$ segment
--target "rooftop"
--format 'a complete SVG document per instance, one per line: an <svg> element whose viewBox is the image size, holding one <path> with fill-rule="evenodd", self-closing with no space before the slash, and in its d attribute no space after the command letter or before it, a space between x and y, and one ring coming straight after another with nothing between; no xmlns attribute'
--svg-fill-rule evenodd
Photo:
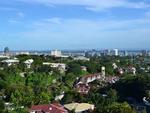
<svg viewBox="0 0 150 113"><path fill-rule="evenodd" d="M64 105L64 107L71 111L74 110L75 110L76 113L85 111L89 110L93 110L94 109L94 105L93 105L86 103L72 103Z"/></svg>
<svg viewBox="0 0 150 113"><path fill-rule="evenodd" d="M54 103L52 104L38 105L32 106L30 110L30 112L35 112L36 110L37 113L41 113L45 112L48 113L67 113L69 112L65 109L64 108L63 106L57 103Z"/></svg>

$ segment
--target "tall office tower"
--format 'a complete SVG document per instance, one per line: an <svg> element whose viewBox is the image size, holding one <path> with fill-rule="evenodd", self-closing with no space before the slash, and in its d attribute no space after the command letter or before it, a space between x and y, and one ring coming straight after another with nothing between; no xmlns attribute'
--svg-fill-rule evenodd
<svg viewBox="0 0 150 113"><path fill-rule="evenodd" d="M125 51L125 54L123 55L128 56L128 51Z"/></svg>
<svg viewBox="0 0 150 113"><path fill-rule="evenodd" d="M114 49L114 55L117 56L119 55L119 53L118 49Z"/></svg>

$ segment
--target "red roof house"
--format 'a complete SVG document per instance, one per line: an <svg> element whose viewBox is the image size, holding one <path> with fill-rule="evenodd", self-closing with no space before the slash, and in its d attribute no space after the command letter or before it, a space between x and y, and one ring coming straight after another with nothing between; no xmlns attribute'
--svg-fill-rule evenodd
<svg viewBox="0 0 150 113"><path fill-rule="evenodd" d="M32 106L30 110L28 111L31 113L68 113L68 111L61 105L57 103L52 103L54 104L39 105Z"/></svg>

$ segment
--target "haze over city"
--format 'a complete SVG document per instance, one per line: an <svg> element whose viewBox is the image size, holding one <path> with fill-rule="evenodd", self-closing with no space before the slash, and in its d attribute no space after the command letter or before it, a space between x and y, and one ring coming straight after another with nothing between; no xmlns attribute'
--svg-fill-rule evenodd
<svg viewBox="0 0 150 113"><path fill-rule="evenodd" d="M12 1L5 0L1 0L0 5L0 43L0 50L3 50L3 47L8 46L13 50L45 50L58 48L59 49L80 49L103 48L107 48L130 49L149 49L150 35L150 0L87 0L10 0Z"/></svg>

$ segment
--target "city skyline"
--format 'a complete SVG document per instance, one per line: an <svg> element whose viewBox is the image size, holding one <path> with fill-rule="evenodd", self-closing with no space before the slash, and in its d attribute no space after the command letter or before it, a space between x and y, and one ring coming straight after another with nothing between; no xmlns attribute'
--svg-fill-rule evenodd
<svg viewBox="0 0 150 113"><path fill-rule="evenodd" d="M150 1L146 0L133 0L132 2L128 0L65 0L12 0L10 1L6 0L2 0L0 4L0 19L1 23L0 32L0 50L3 50L3 47L7 46L13 50L34 50L65 49L95 49L99 48L106 49L111 49L115 48L122 49L150 49L149 45L150 39Z"/></svg>

